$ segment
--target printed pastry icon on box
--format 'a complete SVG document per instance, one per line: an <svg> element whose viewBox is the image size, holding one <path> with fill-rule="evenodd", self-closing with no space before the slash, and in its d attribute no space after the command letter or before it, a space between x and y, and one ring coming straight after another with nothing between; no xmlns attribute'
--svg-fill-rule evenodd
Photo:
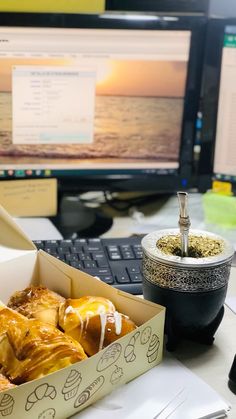
<svg viewBox="0 0 236 419"><path fill-rule="evenodd" d="M2 416L6 416L11 415L13 409L14 401L13 397L12 396L8 394L4 394L0 400L0 412Z"/></svg>
<svg viewBox="0 0 236 419"><path fill-rule="evenodd" d="M62 390L62 393L64 396L65 401L67 401L72 398L75 397L78 391L80 384L82 380L81 373L74 369L70 371L68 378L67 378Z"/></svg>

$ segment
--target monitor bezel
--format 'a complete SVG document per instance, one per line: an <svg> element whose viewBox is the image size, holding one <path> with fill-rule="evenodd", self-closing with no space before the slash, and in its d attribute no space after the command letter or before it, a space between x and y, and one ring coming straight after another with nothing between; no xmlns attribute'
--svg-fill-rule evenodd
<svg viewBox="0 0 236 419"><path fill-rule="evenodd" d="M169 17L152 13L159 20L147 20L145 15L136 13L136 19L127 19L128 13L106 13L98 15L94 14L44 13L30 13L0 12L0 26L44 27L81 28L122 29L158 30L191 30L191 37L190 52L186 85L186 93L184 101L184 106L180 152L179 167L174 173L170 174L164 172L151 174L138 170L93 170L69 171L61 174L54 169L52 177L57 178L62 189L70 191L104 190L117 191L139 191L174 192L180 187L188 189L193 186L193 147L195 135L196 116L199 106L205 34L207 19L203 16L187 15L173 17L173 15Z"/></svg>
<svg viewBox="0 0 236 419"><path fill-rule="evenodd" d="M141 11L154 11L168 13L203 13L207 14L209 9L209 0L183 0L179 1L173 0L145 0L145 2L142 0L106 0L106 10L112 10Z"/></svg>

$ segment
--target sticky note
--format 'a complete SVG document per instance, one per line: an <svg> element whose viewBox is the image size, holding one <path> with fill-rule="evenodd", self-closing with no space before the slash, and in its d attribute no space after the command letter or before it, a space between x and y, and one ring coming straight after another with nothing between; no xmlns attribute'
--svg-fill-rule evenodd
<svg viewBox="0 0 236 419"><path fill-rule="evenodd" d="M212 184L212 190L215 192L220 193L224 195L231 195L232 193L232 184L230 182L226 182L218 181L214 180Z"/></svg>
<svg viewBox="0 0 236 419"><path fill-rule="evenodd" d="M57 179L31 179L29 180L22 180L0 181L0 203L12 216L23 216L27 217L34 216L52 216L57 214Z"/></svg>
<svg viewBox="0 0 236 419"><path fill-rule="evenodd" d="M36 1L28 0L1 0L0 5L0 11L6 11L41 12L53 12L76 13L100 13L104 11L105 7L105 0L68 0L55 0L51 1L45 0Z"/></svg>

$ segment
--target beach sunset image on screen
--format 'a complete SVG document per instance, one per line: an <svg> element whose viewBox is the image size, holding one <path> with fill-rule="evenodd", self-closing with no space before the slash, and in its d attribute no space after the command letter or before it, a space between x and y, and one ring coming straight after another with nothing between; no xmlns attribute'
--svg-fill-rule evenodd
<svg viewBox="0 0 236 419"><path fill-rule="evenodd" d="M145 31L145 35L139 31L110 31L110 38L101 31L97 34L96 30L66 30L67 37L57 29L51 30L48 44L48 32L41 29L17 28L13 34L13 46L11 51L7 51L5 45L0 56L0 156L6 162L12 158L31 163L45 163L49 158L59 163L68 161L82 164L89 161L114 164L129 163L135 166L145 162L156 164L167 161L177 163L179 154L190 39L189 32L180 31L176 34L170 31L161 32ZM14 42L20 30L22 31L22 54L14 48ZM30 35L30 31L34 31L31 41L24 51L24 38ZM64 38L64 45L60 44L59 34ZM82 46L87 43L86 53ZM95 41L92 48L91 37ZM74 42L82 37L81 42Z"/></svg>

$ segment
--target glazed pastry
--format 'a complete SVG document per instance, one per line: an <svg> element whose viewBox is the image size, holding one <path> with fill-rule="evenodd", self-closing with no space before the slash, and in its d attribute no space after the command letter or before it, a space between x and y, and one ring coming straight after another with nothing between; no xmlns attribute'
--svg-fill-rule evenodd
<svg viewBox="0 0 236 419"><path fill-rule="evenodd" d="M98 352L118 339L136 329L136 326L133 321L129 319L129 317L116 311L115 312L102 314L90 317L88 321L84 326L81 336L79 341L83 347L87 355L91 356Z"/></svg>
<svg viewBox="0 0 236 419"><path fill-rule="evenodd" d="M76 340L81 343L86 353L90 356L94 354L119 338L130 332L136 328L135 324L126 316L117 312L113 303L109 300L102 297L86 296L79 299L68 299L60 306L59 317L59 325L65 332Z"/></svg>
<svg viewBox="0 0 236 419"><path fill-rule="evenodd" d="M8 308L0 307L0 364L2 367L2 371L14 384L20 384L38 378L62 368L87 358L87 357L81 345L77 341L61 332L51 324L44 323L36 319L28 319L20 314Z"/></svg>
<svg viewBox="0 0 236 419"><path fill-rule="evenodd" d="M65 299L53 292L43 287L30 287L20 292L16 292L10 299L8 305L29 318L35 317L47 323L53 323L53 325L59 325L64 332L82 345L89 357L108 345L136 328L135 324L126 316L117 312L113 303L107 298L95 296L85 296L78 299ZM52 311L50 308L50 302L52 306Z"/></svg>
<svg viewBox="0 0 236 419"><path fill-rule="evenodd" d="M6 390L10 389L16 386L8 380L4 375L0 373L0 392Z"/></svg>
<svg viewBox="0 0 236 419"><path fill-rule="evenodd" d="M28 318L35 318L44 322L52 324L57 327L58 321L58 317L59 305L65 301L63 297L56 293L46 288L41 286L37 287L32 286L20 291L16 291L10 298L7 306L11 308L22 314Z"/></svg>
<svg viewBox="0 0 236 419"><path fill-rule="evenodd" d="M60 306L59 313L59 325L63 331L72 336L78 341L80 341L81 335L84 327L87 323L90 317L115 311L115 307L113 303L109 300L105 298L101 297L91 296L85 296L78 299L68 299Z"/></svg>

